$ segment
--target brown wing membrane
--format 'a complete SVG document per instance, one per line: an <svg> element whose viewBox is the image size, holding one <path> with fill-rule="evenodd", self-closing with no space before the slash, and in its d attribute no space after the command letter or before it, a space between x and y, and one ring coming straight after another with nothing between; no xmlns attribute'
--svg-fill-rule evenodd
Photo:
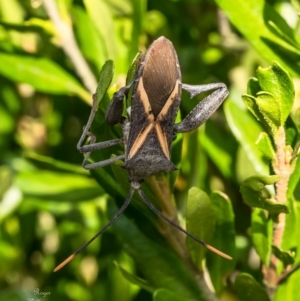
<svg viewBox="0 0 300 301"><path fill-rule="evenodd" d="M179 75L178 75L176 55L175 49L170 41L163 37L161 37L153 43L152 47L149 48L146 55L144 63L143 80L144 88L148 97L152 110L153 115L157 117L174 88Z"/></svg>

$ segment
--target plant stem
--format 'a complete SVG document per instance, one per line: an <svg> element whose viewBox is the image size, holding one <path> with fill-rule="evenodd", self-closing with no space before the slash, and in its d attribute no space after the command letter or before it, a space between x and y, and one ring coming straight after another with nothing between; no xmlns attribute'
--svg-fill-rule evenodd
<svg viewBox="0 0 300 301"><path fill-rule="evenodd" d="M291 160L291 154L287 151L286 144L286 140L284 126L280 126L277 132L274 136L275 143L276 147L276 157L273 163L273 168L276 175L280 175L281 179L276 183L276 195L275 197L277 203L286 204L287 200L286 199L289 178L291 174L290 166ZM270 298L272 298L274 294L280 278L280 275L277 275L277 269L278 261L277 257L273 254L271 254L270 262L270 266L264 266L263 269L264 278ZM282 241L285 225L285 221L286 217L285 213L281 213L276 217L276 221L274 223L273 231L272 244L280 249Z"/></svg>
<svg viewBox="0 0 300 301"><path fill-rule="evenodd" d="M73 32L71 25L63 21L60 15L56 4L54 0L43 0L44 7L53 23L55 26L57 34L60 39L61 46L64 51L71 61L78 75L81 79L87 89L91 94L95 93L97 85L97 81L80 51L75 38Z"/></svg>

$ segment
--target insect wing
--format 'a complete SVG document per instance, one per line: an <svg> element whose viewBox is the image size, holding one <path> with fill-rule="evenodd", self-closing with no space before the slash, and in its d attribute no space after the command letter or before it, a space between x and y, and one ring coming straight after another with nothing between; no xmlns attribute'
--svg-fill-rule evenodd
<svg viewBox="0 0 300 301"><path fill-rule="evenodd" d="M163 36L152 43L147 52L139 68L137 80L135 85L131 113L131 117L132 127L129 135L128 148L128 154L129 158L134 156L144 144L149 134L154 130L158 139L158 142L165 156L169 159L170 155L170 150L173 132L173 126L180 102L181 92L181 75L177 55L172 43Z"/></svg>

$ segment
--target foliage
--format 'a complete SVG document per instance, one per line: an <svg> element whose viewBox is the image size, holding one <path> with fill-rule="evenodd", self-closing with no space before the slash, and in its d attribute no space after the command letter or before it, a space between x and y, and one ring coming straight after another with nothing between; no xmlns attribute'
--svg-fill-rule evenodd
<svg viewBox="0 0 300 301"><path fill-rule="evenodd" d="M0 249L0 300L106 300L119 301L136 300L174 301L203 300L278 300L296 301L299 295L300 261L300 206L299 115L299 82L291 77L299 77L300 46L297 13L298 2L252 0L248 1L208 0L173 1L143 0L0 0L0 221L1 232ZM136 195L124 214L105 233L60 271L53 273L54 267L71 254L107 223L124 201L129 190L128 175L120 166L121 162L88 173L81 167L82 155L77 152L76 145L89 116L93 93L97 90L98 110L92 129L100 142L121 136L119 126L110 127L105 124L104 115L112 94L133 76L136 65L128 71L138 50L145 51L152 41L162 35L171 40L177 50L184 82L192 84L223 82L229 87L230 95L222 108L200 129L178 137L173 143L172 159L179 171L148 178L143 185L144 192L164 214L185 226L191 232L234 258L228 261L204 249L155 216ZM97 161L124 153L123 147L115 146L93 154L92 159ZM179 119L187 115L200 99L189 100L189 95L183 94Z"/></svg>

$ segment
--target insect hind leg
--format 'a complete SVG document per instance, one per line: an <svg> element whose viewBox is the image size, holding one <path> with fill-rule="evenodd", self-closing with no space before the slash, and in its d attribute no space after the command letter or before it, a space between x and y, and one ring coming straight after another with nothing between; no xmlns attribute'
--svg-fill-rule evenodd
<svg viewBox="0 0 300 301"><path fill-rule="evenodd" d="M135 189L137 190L143 201L152 211L167 222L169 223L180 231L182 232L211 251L227 259L232 259L232 257L213 247L197 237L190 233L161 213L148 199L144 193L140 188Z"/></svg>
<svg viewBox="0 0 300 301"><path fill-rule="evenodd" d="M207 120L217 109L222 103L228 95L228 91L226 85L222 83L213 83L215 84L199 85L194 85L182 84L182 88L190 93L191 98L206 91L215 90L214 92L206 97L200 102L196 106L182 121L174 126L174 132L177 133L188 132L193 130L197 128Z"/></svg>

